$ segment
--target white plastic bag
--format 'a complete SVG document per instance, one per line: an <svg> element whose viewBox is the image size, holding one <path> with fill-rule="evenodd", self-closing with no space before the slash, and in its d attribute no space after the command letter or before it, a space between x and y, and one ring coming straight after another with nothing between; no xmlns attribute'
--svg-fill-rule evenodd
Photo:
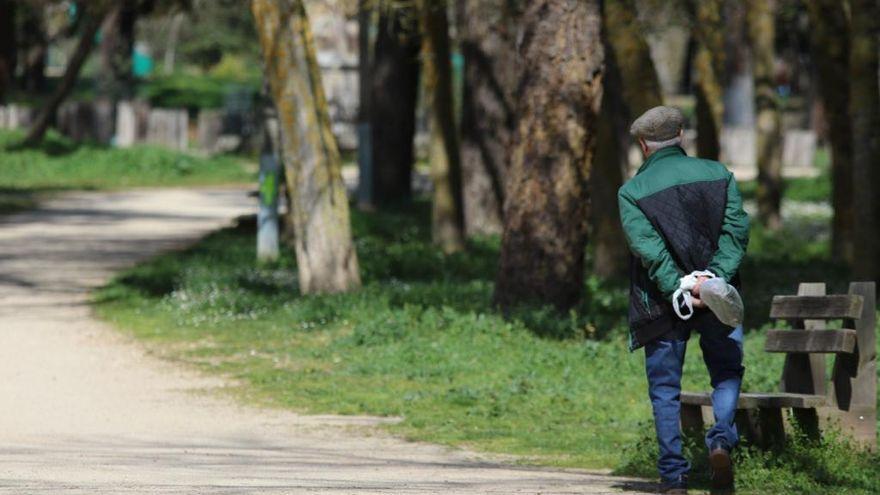
<svg viewBox="0 0 880 495"><path fill-rule="evenodd" d="M723 279L719 278L712 278L703 282L700 287L700 298L722 323L731 327L737 327L743 323L744 313L744 305L740 295L737 290Z"/></svg>

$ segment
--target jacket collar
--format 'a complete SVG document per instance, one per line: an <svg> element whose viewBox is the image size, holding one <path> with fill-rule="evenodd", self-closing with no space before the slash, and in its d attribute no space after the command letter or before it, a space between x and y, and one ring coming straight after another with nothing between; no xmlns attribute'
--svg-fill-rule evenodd
<svg viewBox="0 0 880 495"><path fill-rule="evenodd" d="M687 156L687 155L684 149L677 145L667 146L656 151L649 156L638 170L637 174L642 172L654 163L671 156Z"/></svg>

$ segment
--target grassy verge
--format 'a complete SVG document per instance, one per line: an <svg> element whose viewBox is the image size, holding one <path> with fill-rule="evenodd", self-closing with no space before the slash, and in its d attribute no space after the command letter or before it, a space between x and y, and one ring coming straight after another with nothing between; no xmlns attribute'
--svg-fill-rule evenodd
<svg viewBox="0 0 880 495"><path fill-rule="evenodd" d="M188 251L168 254L125 272L95 296L97 313L168 357L239 380L245 401L308 412L391 415L404 418L391 431L415 439L525 456L527 462L559 466L618 468L619 472L654 476L650 415L643 369L643 352L626 352L625 308L627 303L625 282L588 280L586 302L565 318L534 308L505 321L491 308L490 299L498 249L497 238L472 242L466 255L444 256L429 244L427 204L404 213L354 214L353 222L365 286L356 294L305 296L298 295L294 260L287 254L275 266L255 267L253 222L215 233ZM845 449L832 440L828 447L800 442L795 458L742 451L742 491L759 491L772 479L769 491L783 482L787 492L819 493L833 486L855 494L877 490L877 458ZM755 240L765 254L753 256L747 269L748 304L765 307L767 294L793 291L797 280L833 278L839 286L846 277L812 251L757 231ZM746 337L746 390L775 390L783 358L763 352L762 330L753 330ZM698 346L693 345L687 359L685 388L706 390L708 382Z"/></svg>
<svg viewBox="0 0 880 495"><path fill-rule="evenodd" d="M13 146L23 137L20 132L0 131L0 214L33 207L41 197L61 190L84 189L112 189L130 187L211 185L233 184L254 181L254 175L237 158L227 157L201 158L156 147L142 146L119 149L75 143L51 131L39 148L18 149Z"/></svg>

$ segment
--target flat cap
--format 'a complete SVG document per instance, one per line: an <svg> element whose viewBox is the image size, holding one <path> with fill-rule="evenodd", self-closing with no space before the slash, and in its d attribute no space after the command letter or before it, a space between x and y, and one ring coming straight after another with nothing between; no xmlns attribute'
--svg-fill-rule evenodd
<svg viewBox="0 0 880 495"><path fill-rule="evenodd" d="M665 106L658 106L648 110L635 120L630 127L630 134L637 138L641 138L647 141L659 142L668 140L676 137L683 128L684 118L681 112L676 108Z"/></svg>

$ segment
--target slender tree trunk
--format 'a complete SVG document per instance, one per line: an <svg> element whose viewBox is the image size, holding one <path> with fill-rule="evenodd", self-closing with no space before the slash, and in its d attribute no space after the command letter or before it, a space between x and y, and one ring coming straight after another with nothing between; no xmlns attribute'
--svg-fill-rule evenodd
<svg viewBox="0 0 880 495"><path fill-rule="evenodd" d="M137 18L137 0L118 0L119 8L113 10L103 23L100 49L101 61L100 87L105 96L109 96L114 101L131 96L133 92L132 55L134 47L135 25Z"/></svg>
<svg viewBox="0 0 880 495"><path fill-rule="evenodd" d="M372 156L371 197L376 204L408 202L412 195L412 174L414 162L414 143L420 70L419 54L421 47L421 41L417 27L417 14L412 6L391 7L385 6L379 17L374 54L375 60L372 68L370 100L370 116Z"/></svg>
<svg viewBox="0 0 880 495"><path fill-rule="evenodd" d="M165 74L169 74L173 73L176 62L176 58L177 46L179 41L180 31L186 16L183 12L178 12L172 18L169 30L168 41L163 57L163 70Z"/></svg>
<svg viewBox="0 0 880 495"><path fill-rule="evenodd" d="M593 157L599 108L601 102L604 53L601 37L601 17L598 0L530 0L525 2L519 49L521 63L516 95L518 117L505 205L505 214L500 263L494 300L504 309L525 302L549 304L564 310L576 304L582 295L584 275L584 253L587 241L589 194L587 184Z"/></svg>
<svg viewBox="0 0 880 495"><path fill-rule="evenodd" d="M623 182L625 170L628 164L627 153L630 140L627 131L630 121L649 109L663 103L661 88L640 23L636 17L635 3L631 0L620 0L605 3L603 13L606 44L606 69L601 116L598 125L598 142L590 180L592 239L594 251L593 272L603 278L623 274L628 266L628 249L621 225L616 194Z"/></svg>
<svg viewBox="0 0 880 495"><path fill-rule="evenodd" d="M851 22L850 79L851 83L850 108L852 119L854 196L855 212L854 273L863 280L880 280L880 199L877 194L880 189L880 172L876 163L880 154L880 88L878 84L878 31L880 27L880 8L875 0L851 0Z"/></svg>
<svg viewBox="0 0 880 495"><path fill-rule="evenodd" d="M358 168L359 172L358 195L358 206L363 209L369 210L374 208L375 204L372 176L373 176L372 135L370 119L371 112L370 108L372 76L372 52L370 44L370 32L373 22L373 9L368 0L358 0L358 83L359 99L357 133L358 140L357 149Z"/></svg>
<svg viewBox="0 0 880 495"><path fill-rule="evenodd" d="M432 217L432 234L434 241L446 254L464 250L464 228L459 147L454 111L450 50L449 29L445 3L420 0L420 19L423 36L423 67L430 120L430 144L429 157L433 188Z"/></svg>
<svg viewBox="0 0 880 495"><path fill-rule="evenodd" d="M781 145L782 139L779 107L774 85L775 62L774 51L775 27L775 0L750 0L746 9L748 35L752 50L756 116L758 183L757 191L758 215L761 222L772 231L781 228L781 204L783 187L781 153Z"/></svg>
<svg viewBox="0 0 880 495"><path fill-rule="evenodd" d="M74 52L69 60L61 81L40 112L37 117L23 142L24 146L32 146L40 142L48 129L55 119L58 108L73 88L80 71L93 46L95 35L102 23L104 17L113 13L103 14L102 10L94 9L85 15L89 16L83 27L82 33ZM116 5L112 10L116 10L120 7Z"/></svg>
<svg viewBox="0 0 880 495"><path fill-rule="evenodd" d="M302 0L253 0L251 4L281 131L281 146L293 221L299 285L302 293L342 292L358 288L360 284L357 255L352 239L347 196L341 173L340 157L332 132L311 32Z"/></svg>
<svg viewBox="0 0 880 495"><path fill-rule="evenodd" d="M832 162L832 201L834 213L832 224L832 252L835 257L840 257L849 263L853 262L854 214L853 202L852 131L849 109L849 79L841 75L849 74L849 27L844 6L839 0L810 0L808 4L811 54L816 65L819 90L827 122Z"/></svg>
<svg viewBox="0 0 880 495"><path fill-rule="evenodd" d="M2 0L0 3L0 102L4 101L13 85L17 60L17 41L15 35L16 2L13 0Z"/></svg>
<svg viewBox="0 0 880 495"><path fill-rule="evenodd" d="M23 68L20 85L25 91L33 93L43 91L45 87L45 73L46 57L48 49L48 42L44 20L43 9L39 4L33 5L27 4L22 7L23 15L21 45L23 58L22 62Z"/></svg>
<svg viewBox="0 0 880 495"><path fill-rule="evenodd" d="M697 128L697 153L700 157L718 160L720 153L720 136L724 114L723 95L723 78L725 63L723 25L721 15L723 0L690 0L692 14L693 33L697 46L694 58Z"/></svg>
<svg viewBox="0 0 880 495"><path fill-rule="evenodd" d="M515 102L513 97L516 72L516 22L519 12L509 0L459 0L457 4L460 23L460 46L464 61L464 79L461 132L461 151L465 229L468 236L501 233L502 225L505 183L509 160L509 148L515 125Z"/></svg>

